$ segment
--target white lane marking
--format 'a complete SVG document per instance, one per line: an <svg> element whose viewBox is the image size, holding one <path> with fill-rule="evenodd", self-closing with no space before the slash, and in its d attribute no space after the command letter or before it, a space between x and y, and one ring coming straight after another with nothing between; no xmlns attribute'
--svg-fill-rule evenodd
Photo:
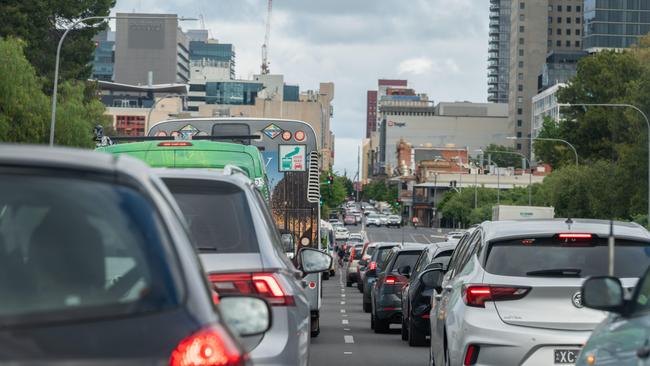
<svg viewBox="0 0 650 366"><path fill-rule="evenodd" d="M350 355L353 353L351 352L348 351L344 352L344 355Z"/></svg>
<svg viewBox="0 0 650 366"><path fill-rule="evenodd" d="M444 239L447 237L443 235L444 236L438 235L430 235L431 237L436 238Z"/></svg>
<svg viewBox="0 0 650 366"><path fill-rule="evenodd" d="M352 329L348 328L344 328L345 331L349 331Z"/></svg>
<svg viewBox="0 0 650 366"><path fill-rule="evenodd" d="M342 314L342 317L348 317L348 315L346 314Z"/></svg>
<svg viewBox="0 0 650 366"><path fill-rule="evenodd" d="M344 338L345 343L348 344L352 344L354 343L354 339L352 335L345 335Z"/></svg>
<svg viewBox="0 0 650 366"><path fill-rule="evenodd" d="M346 302L345 301L341 301L341 305L345 305Z"/></svg>
<svg viewBox="0 0 650 366"><path fill-rule="evenodd" d="M346 297L346 295L345 294L341 294L341 297Z"/></svg>
<svg viewBox="0 0 650 366"><path fill-rule="evenodd" d="M427 244L431 244L432 242L427 238L425 234L419 234L423 237Z"/></svg>
<svg viewBox="0 0 650 366"><path fill-rule="evenodd" d="M412 241L417 243L418 242L415 238L413 234L409 234L410 238L411 236Z"/></svg>
<svg viewBox="0 0 650 366"><path fill-rule="evenodd" d="M349 321L347 319L343 319L342 322L342 324L349 324Z"/></svg>
<svg viewBox="0 0 650 366"><path fill-rule="evenodd" d="M342 313L346 313L346 310L344 309L340 309L341 314Z"/></svg>

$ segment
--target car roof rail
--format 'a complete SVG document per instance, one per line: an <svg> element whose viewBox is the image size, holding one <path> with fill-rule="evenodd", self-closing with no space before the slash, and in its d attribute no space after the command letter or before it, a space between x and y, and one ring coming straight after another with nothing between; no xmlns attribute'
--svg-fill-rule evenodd
<svg viewBox="0 0 650 366"><path fill-rule="evenodd" d="M223 171L225 175L228 175L241 174L247 177L248 177L248 175L245 170L238 166L230 164L228 164L224 166Z"/></svg>

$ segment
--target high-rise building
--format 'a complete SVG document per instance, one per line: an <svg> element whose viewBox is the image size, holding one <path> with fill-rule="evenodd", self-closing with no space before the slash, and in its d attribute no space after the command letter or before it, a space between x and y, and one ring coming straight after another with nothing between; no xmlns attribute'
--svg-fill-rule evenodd
<svg viewBox="0 0 650 366"><path fill-rule="evenodd" d="M179 27L177 14L152 14L118 13L116 23L115 56L115 82L132 85L186 83L190 80L189 54L189 42L187 37Z"/></svg>
<svg viewBox="0 0 650 366"><path fill-rule="evenodd" d="M367 107L366 138L370 137L372 132L376 131L377 123L377 90L367 90Z"/></svg>
<svg viewBox="0 0 650 366"><path fill-rule="evenodd" d="M509 86L510 52L510 34L511 0L490 0L489 40L488 61L488 102L499 103L508 103Z"/></svg>
<svg viewBox="0 0 650 366"><path fill-rule="evenodd" d="M232 44L219 43L217 40L211 39L204 41L189 41L189 56L192 69L196 66L223 68L228 70L228 79L235 79L235 50Z"/></svg>
<svg viewBox="0 0 650 366"><path fill-rule="evenodd" d="M109 81L113 81L115 58L115 32L107 31L102 31L94 37L95 47L94 58L92 64L93 69L91 78L96 80Z"/></svg>
<svg viewBox="0 0 650 366"><path fill-rule="evenodd" d="M584 18L585 22L584 32L584 49L590 52L597 51L601 49L617 49L626 48L636 43L639 37L650 33L650 2L646 0L626 1L605 1L585 0Z"/></svg>
<svg viewBox="0 0 650 366"><path fill-rule="evenodd" d="M532 97L538 93L538 77L542 72L543 68L550 53L576 52L582 50L582 28L583 0L538 0L534 1L512 0L511 7L510 57L509 112L510 123L514 126L514 132L517 137L530 137L532 129ZM516 141L516 151L529 155L530 151L530 142Z"/></svg>

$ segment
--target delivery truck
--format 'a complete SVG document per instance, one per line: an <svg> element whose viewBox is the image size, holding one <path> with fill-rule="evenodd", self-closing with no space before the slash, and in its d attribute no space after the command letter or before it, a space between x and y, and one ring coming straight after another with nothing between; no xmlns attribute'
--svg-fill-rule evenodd
<svg viewBox="0 0 650 366"><path fill-rule="evenodd" d="M497 205L493 206L492 217L492 221L515 220L540 219L550 219L554 218L554 207L523 206Z"/></svg>

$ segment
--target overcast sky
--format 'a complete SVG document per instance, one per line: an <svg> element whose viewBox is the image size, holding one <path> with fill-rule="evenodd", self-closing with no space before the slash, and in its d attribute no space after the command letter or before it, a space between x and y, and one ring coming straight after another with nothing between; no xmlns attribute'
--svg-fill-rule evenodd
<svg viewBox="0 0 650 366"><path fill-rule="evenodd" d="M464 101L485 102L487 97L487 61L488 1L476 0L274 0L269 55L271 73L284 74L286 84L300 84L301 90L317 89L320 81L335 82L334 117L332 124L336 139L335 170L342 173L345 169L350 176L355 175L357 148L365 136L366 111L366 91L377 87L377 78L407 78L411 87L437 101ZM172 13L188 17L203 17L212 37L224 43L235 44L237 77L246 79L259 72L261 61L261 46L263 42L267 0L117 0L116 12L149 12ZM182 26L184 30L200 28L200 22L184 22Z"/></svg>

